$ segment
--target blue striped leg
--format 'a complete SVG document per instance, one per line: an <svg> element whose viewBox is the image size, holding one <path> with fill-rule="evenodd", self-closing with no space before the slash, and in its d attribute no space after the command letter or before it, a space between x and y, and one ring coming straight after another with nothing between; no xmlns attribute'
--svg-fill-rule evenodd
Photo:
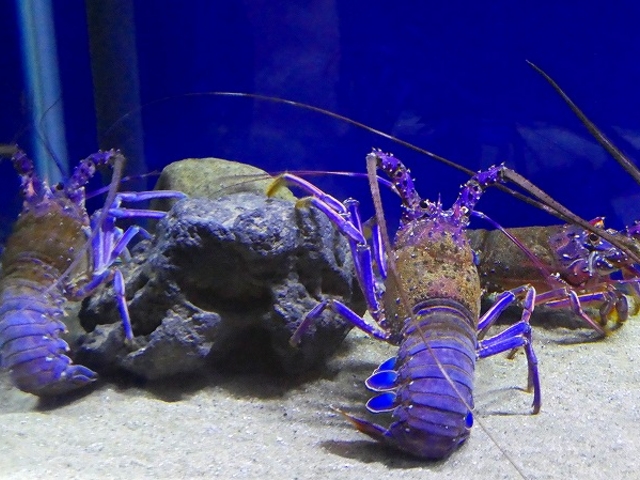
<svg viewBox="0 0 640 480"><path fill-rule="evenodd" d="M502 293L491 308L481 317L478 326L479 335L482 336L508 306L516 302L519 298L523 298L522 303L523 311L519 321L495 336L479 341L477 352L478 358L484 358L524 346L528 364L528 389L533 391L533 414L539 413L541 405L541 396L538 363L532 344L531 326L529 322L535 304L536 294L535 289L529 285L525 285Z"/></svg>
<svg viewBox="0 0 640 480"><path fill-rule="evenodd" d="M150 234L140 226L130 226L124 233L115 223L118 218L148 218L159 219L165 216L167 212L144 209L128 209L120 206L122 202L134 202L160 198L174 198L179 199L187 197L184 193L176 191L162 191L131 192L123 192L116 194L114 200L102 225L97 224L101 214L101 210L95 211L91 218L91 225L92 231L98 230L92 241L93 274L90 281L78 288L72 290L72 295L78 298L84 298L99 286L113 276L115 297L122 320L126 342L133 344L133 333L125 295L124 279L121 271L113 265L121 255L128 255L127 247L136 235L141 235L147 238L151 238Z"/></svg>
<svg viewBox="0 0 640 480"><path fill-rule="evenodd" d="M276 182L284 181L309 193L310 197L300 200L299 204L310 203L323 212L341 233L347 237L354 261L357 278L364 295L370 313L377 324L372 325L359 315L340 302L333 300L324 300L306 314L290 340L291 345L297 345L306 331L321 314L327 308L337 313L357 327L376 338L385 340L389 340L389 334L384 328L385 320L381 303L382 290L377 287L373 264L374 254L378 267L378 271L387 272L383 265L384 251L378 237L377 229L374 229L373 249L367 242L363 230L358 207L358 202L353 199L348 199L343 203L324 192L306 180L294 175L286 173L279 177ZM273 186L270 191L274 190Z"/></svg>

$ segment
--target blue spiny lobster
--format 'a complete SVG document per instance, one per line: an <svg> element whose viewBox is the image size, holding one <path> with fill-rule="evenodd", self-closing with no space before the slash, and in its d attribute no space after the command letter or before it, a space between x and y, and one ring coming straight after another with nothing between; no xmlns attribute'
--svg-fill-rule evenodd
<svg viewBox="0 0 640 480"><path fill-rule="evenodd" d="M67 330L61 319L65 314L64 307L66 300L81 300L112 277L127 341L133 339L125 297L123 276L114 265L120 256L127 253L127 245L137 234L150 235L139 226L131 226L124 232L114 224L117 218L161 218L166 212L138 209L127 209L120 206L123 201L140 201L163 197L182 198L185 194L170 191L132 192L113 193L109 204L89 217L85 208L84 186L100 166L117 165L121 168L125 158L117 151L98 152L84 159L65 183L50 187L46 181L37 178L32 162L18 149L11 159L22 180L23 209L6 244L2 257L2 276L0 280L0 357L2 367L9 371L12 383L21 390L40 396L57 395L77 389L94 381L98 375L83 365L75 365L66 353L70 346L59 336Z"/></svg>
<svg viewBox="0 0 640 480"><path fill-rule="evenodd" d="M451 209L443 210L440 204L421 199L415 189L409 172L397 158L374 150L367 159L388 175L402 200L402 216L393 251L385 253L380 235L374 234L371 247L366 241L355 200L340 202L299 177L284 174L273 186L285 181L303 189L311 195L307 200L324 212L349 239L359 281L376 324L372 325L339 302L325 300L306 315L291 340L293 344L299 343L304 333L325 309L329 308L374 337L400 346L397 356L382 363L366 383L370 389L381 393L366 403L372 413L392 412L395 422L388 428L345 414L362 433L421 458L438 459L448 456L468 438L473 421L472 415L473 401L472 392L476 357L482 358L524 346L529 366L529 385L533 390L533 412L539 412L541 399L537 360L532 346L529 320L535 301L535 290L527 285L502 293L492 308L480 318L481 286L466 232L471 213L486 187L501 181L504 167L495 167L477 174L465 185ZM506 307L519 299L524 307L520 321L496 336L478 341L478 333L486 330ZM386 274L388 256L399 274L398 279ZM378 286L374 273L374 262L381 277L385 280L386 290Z"/></svg>

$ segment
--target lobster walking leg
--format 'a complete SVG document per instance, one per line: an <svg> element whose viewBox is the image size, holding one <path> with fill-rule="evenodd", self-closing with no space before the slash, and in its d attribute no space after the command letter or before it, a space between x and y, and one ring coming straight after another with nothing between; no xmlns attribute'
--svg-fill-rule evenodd
<svg viewBox="0 0 640 480"><path fill-rule="evenodd" d="M528 389L533 390L533 413L537 415L541 406L541 392L538 368L538 362L532 344L532 332L530 324L530 318L537 300L535 289L528 284L502 293L491 307L481 318L478 323L478 335L483 335L505 309L516 301L521 295L525 298L519 303L522 307L522 313L519 321L499 334L479 341L478 350L478 358L484 358L517 348L524 347L528 365Z"/></svg>
<svg viewBox="0 0 640 480"><path fill-rule="evenodd" d="M92 278L80 287L70 286L68 295L70 299L79 300L89 295L112 276L117 304L122 320L125 338L129 342L133 342L133 333L125 296L124 279L119 269L113 265L127 249L130 242L138 235L151 238L150 234L144 229L138 225L131 226L124 232L116 226L116 220L120 218L138 219L142 218L161 219L167 214L163 211L146 209L133 209L121 207L122 202L139 202L163 198L173 198L178 199L187 197L182 192L157 190L144 192L121 192L117 193L112 204L108 207L105 219L99 224L102 214L102 210L95 211L91 218L91 229L96 232L91 249L93 261Z"/></svg>

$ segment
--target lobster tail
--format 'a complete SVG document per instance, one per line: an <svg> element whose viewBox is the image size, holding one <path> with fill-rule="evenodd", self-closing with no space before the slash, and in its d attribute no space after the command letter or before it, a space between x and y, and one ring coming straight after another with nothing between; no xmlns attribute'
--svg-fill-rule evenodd
<svg viewBox="0 0 640 480"><path fill-rule="evenodd" d="M435 298L416 306L414 313L417 324L410 318L406 319L402 340L397 356L384 362L366 382L368 388L382 393L372 398L367 404L367 409L373 413L392 412L393 422L388 429L362 419L345 414L360 431L374 438L413 455L429 459L440 459L448 456L468 438L473 421L470 410L473 406L472 392L476 357L476 335L473 316L469 310L457 301L444 298Z"/></svg>
<svg viewBox="0 0 640 480"><path fill-rule="evenodd" d="M62 394L94 381L97 375L88 368L72 364L71 360L65 353L69 348L67 344L59 335L65 331L65 325L59 320L64 313L61 307L64 303L64 299L59 291L44 295L45 286L23 279L13 285L4 284L0 298L1 303L0 312L0 353L3 367L9 371L12 382L20 390L41 396Z"/></svg>

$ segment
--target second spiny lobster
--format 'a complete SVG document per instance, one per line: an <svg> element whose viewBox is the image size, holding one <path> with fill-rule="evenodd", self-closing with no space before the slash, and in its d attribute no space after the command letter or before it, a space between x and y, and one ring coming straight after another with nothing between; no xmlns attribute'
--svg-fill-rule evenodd
<svg viewBox="0 0 640 480"><path fill-rule="evenodd" d="M118 258L127 254L127 245L137 234L150 235L138 225L123 231L115 225L118 218L160 218L167 213L153 210L123 208L121 202L137 202L157 198L183 198L184 194L172 191L118 192L113 188L107 205L89 217L85 207L85 185L99 167L108 165L122 168L124 157L116 150L98 152L81 161L70 178L64 183L52 186L37 177L33 164L23 151L17 150L11 159L22 180L23 208L2 254L2 274L0 278L0 356L2 368L8 371L12 383L21 390L40 396L49 396L69 392L96 381L97 373L82 365L76 365L67 354L69 346L61 336L67 329L62 319L65 314L64 306L67 300L79 300L87 296L103 283L112 279L127 341L133 340L125 296L123 276L117 267Z"/></svg>

